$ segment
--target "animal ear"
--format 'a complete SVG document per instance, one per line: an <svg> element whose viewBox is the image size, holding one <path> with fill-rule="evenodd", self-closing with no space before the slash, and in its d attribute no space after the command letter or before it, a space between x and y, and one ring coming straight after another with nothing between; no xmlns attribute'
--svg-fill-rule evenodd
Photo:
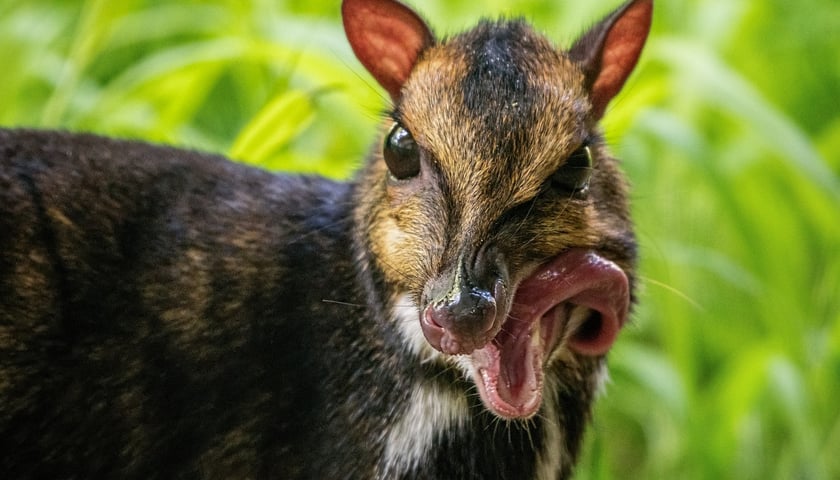
<svg viewBox="0 0 840 480"><path fill-rule="evenodd" d="M434 37L426 23L410 8L395 0L343 0L342 13L344 28L351 47L359 60L395 101L399 98L401 88L408 77L422 51L434 43Z"/></svg>
<svg viewBox="0 0 840 480"><path fill-rule="evenodd" d="M569 57L581 66L590 95L595 116L600 119L603 115L609 101L619 92L635 66L641 53L649 32L652 18L653 0L630 0L607 16L579 38L569 50Z"/></svg>

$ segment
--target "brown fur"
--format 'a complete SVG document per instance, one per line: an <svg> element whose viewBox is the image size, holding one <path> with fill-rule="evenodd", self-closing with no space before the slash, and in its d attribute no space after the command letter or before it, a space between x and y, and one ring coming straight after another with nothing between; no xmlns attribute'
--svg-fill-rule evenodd
<svg viewBox="0 0 840 480"><path fill-rule="evenodd" d="M367 216L359 222L370 226L370 246L390 282L419 295L427 279L441 274L443 266L454 262L458 253L498 239L503 251L510 252L509 267L512 272L526 272L527 266L544 260L569 247L612 248L614 259L631 272L634 251L624 252L626 246L633 243L627 204L627 185L615 159L611 157L597 132L580 67L524 24L516 29L522 31L529 52L527 104L487 105L488 118L470 114L462 87L470 59L471 36L457 37L424 51L404 89L404 95L382 127L385 132L397 118L413 133L419 144L431 154L423 171L422 185L403 185L381 181L388 173L383 161L373 162L363 178L365 196L362 201L372 208L359 210ZM584 199L545 194L545 183L587 136L593 138L596 167L588 196ZM519 221L497 225L499 213L522 209ZM435 222L417 222L422 218L434 218ZM515 110L531 108L525 115Z"/></svg>

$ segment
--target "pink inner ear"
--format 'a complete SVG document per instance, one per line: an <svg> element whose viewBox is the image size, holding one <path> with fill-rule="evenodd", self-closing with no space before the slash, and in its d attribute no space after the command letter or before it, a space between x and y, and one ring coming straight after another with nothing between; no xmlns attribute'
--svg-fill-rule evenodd
<svg viewBox="0 0 840 480"><path fill-rule="evenodd" d="M652 1L638 1L631 5L627 9L615 22L609 30L604 40L601 61L601 69L592 87L591 93L594 112L598 118L602 116L610 100L619 92L635 66L641 53L650 27L652 15Z"/></svg>
<svg viewBox="0 0 840 480"><path fill-rule="evenodd" d="M391 96L395 100L399 97L400 91L414 66L421 51L433 42L433 36L423 20L414 12L406 6L393 0L344 0L342 8L344 26L350 44L358 59Z"/></svg>

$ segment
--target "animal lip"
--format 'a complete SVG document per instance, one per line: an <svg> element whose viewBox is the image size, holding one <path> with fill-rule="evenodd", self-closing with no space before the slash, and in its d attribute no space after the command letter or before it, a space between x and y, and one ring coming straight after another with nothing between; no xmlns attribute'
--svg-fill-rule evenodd
<svg viewBox="0 0 840 480"><path fill-rule="evenodd" d="M475 382L485 406L503 419L528 418L536 414L541 404L544 366L554 349L561 344L582 355L599 356L608 351L625 321L629 310L629 285L626 275L616 264L590 251L575 248L562 254L540 267L520 284L516 291L508 317L501 330L492 341L471 354Z"/></svg>

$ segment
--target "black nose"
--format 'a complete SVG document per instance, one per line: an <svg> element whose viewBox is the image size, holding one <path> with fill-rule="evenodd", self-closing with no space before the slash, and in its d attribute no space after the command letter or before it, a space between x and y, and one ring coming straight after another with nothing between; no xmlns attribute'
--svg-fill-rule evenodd
<svg viewBox="0 0 840 480"><path fill-rule="evenodd" d="M508 305L506 271L499 255L485 255L483 250L471 261L459 263L456 274L452 271L428 282L424 292L424 308L421 323L426 337L434 348L449 354L469 353L476 349L481 348L495 336Z"/></svg>
<svg viewBox="0 0 840 480"><path fill-rule="evenodd" d="M432 317L435 323L459 336L473 336L481 334L491 327L496 314L496 302L493 296L489 291L467 285L461 285L458 289L442 299L432 303L430 306Z"/></svg>

